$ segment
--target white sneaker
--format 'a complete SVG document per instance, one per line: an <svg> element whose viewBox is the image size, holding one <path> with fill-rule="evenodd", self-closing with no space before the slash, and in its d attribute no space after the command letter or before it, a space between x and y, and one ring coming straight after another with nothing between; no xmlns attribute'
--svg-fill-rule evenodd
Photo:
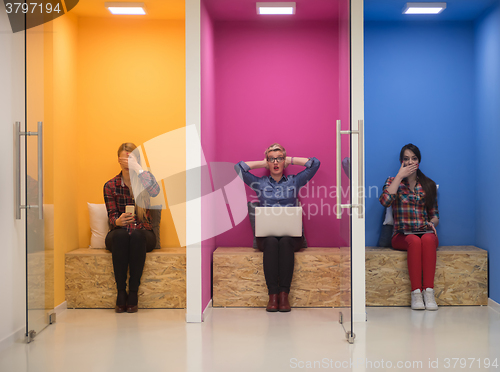
<svg viewBox="0 0 500 372"><path fill-rule="evenodd" d="M428 288L423 291L423 296L426 310L430 310L433 311L438 310L438 306L435 300L434 294L434 290L432 288Z"/></svg>
<svg viewBox="0 0 500 372"><path fill-rule="evenodd" d="M411 309L414 310L424 310L425 306L423 301L423 297L421 292L420 289L418 289L411 292Z"/></svg>

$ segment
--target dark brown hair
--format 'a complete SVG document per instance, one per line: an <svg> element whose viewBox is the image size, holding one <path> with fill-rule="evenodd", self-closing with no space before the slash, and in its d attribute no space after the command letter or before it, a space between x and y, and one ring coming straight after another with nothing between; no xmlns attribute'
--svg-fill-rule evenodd
<svg viewBox="0 0 500 372"><path fill-rule="evenodd" d="M435 203L436 198L437 194L436 187L436 183L431 179L424 175L420 168L416 170L418 179L424 190L425 196L425 206L428 211L432 209ZM412 151L417 157L420 165L421 161L421 155L420 151L417 146L410 143L406 145L401 149L400 156L400 163L402 163L404 158L404 154L406 150Z"/></svg>

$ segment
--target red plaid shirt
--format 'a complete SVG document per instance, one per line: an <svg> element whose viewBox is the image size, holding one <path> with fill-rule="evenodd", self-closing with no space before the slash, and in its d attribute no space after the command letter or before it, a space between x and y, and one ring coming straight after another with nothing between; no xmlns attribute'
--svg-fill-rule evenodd
<svg viewBox="0 0 500 372"><path fill-rule="evenodd" d="M388 207L392 205L393 209L394 223L394 233L402 232L423 231L427 230L427 223L434 217L439 218L439 214L437 202L437 197L432 209L427 210L425 206L425 193L421 184L417 181L413 192L411 191L407 179L403 179L398 188L397 194L389 194L387 190L396 177L389 177L385 183L382 194L379 199L383 206Z"/></svg>
<svg viewBox="0 0 500 372"><path fill-rule="evenodd" d="M134 215L135 224L130 224L126 226L117 226L116 221L122 213L125 213L125 206L130 205L135 205L135 199L131 196L129 188L124 183L122 177L122 172L104 184L104 197L108 215L108 219L111 229L122 228L126 228L130 232L136 229L141 229L152 230L150 212L148 208L146 211L146 219L139 223L136 219ZM146 191L153 197L159 194L160 188L155 178L150 172L144 171L138 177ZM146 207L149 207L149 199L146 199Z"/></svg>

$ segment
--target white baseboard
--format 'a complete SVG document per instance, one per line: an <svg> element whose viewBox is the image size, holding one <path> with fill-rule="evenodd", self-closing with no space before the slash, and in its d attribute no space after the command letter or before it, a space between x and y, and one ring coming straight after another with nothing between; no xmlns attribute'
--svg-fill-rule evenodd
<svg viewBox="0 0 500 372"><path fill-rule="evenodd" d="M1 352L16 343L23 343L25 339L26 330L26 326L23 326L9 336L0 341L0 352Z"/></svg>
<svg viewBox="0 0 500 372"><path fill-rule="evenodd" d="M187 312L186 313L186 322L189 323L199 323L203 322L202 315L203 314L191 314Z"/></svg>
<svg viewBox="0 0 500 372"><path fill-rule="evenodd" d="M490 298L488 300L488 306L497 312L500 313L500 304L496 302Z"/></svg>
<svg viewBox="0 0 500 372"><path fill-rule="evenodd" d="M202 319L203 321L208 318L207 317L211 315L213 307L212 304L212 298L207 305L203 312Z"/></svg>
<svg viewBox="0 0 500 372"><path fill-rule="evenodd" d="M67 301L64 301L64 302L54 308L54 311L57 315L58 316L62 314L63 312L67 310Z"/></svg>

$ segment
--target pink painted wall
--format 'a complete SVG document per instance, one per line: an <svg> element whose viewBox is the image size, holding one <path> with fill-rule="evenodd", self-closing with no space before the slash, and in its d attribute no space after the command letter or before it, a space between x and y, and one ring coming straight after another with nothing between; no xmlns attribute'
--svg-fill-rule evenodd
<svg viewBox="0 0 500 372"><path fill-rule="evenodd" d="M349 1L338 1L339 13L339 77L339 89L340 95L339 104L339 118L341 121L341 130L350 130L350 72L350 54L349 21L350 17L349 12ZM343 214L343 218L339 222L339 229L340 241L348 243L339 245L350 246L350 219L347 214ZM349 194L344 194L342 200L342 204L350 204ZM343 176L342 181L342 187L348 185L350 188L350 180ZM353 203L357 203L356 194L358 190L354 190L353 195ZM344 149L342 159L348 155ZM347 142L342 142L342 147L346 148L345 143ZM357 140L357 136L352 139Z"/></svg>
<svg viewBox="0 0 500 372"><path fill-rule="evenodd" d="M216 155L215 150L216 142L215 109L215 67L213 27L213 23L203 2L202 1L201 6L201 92L201 143L207 162L215 161ZM211 291L212 287L212 254L215 249L215 237L202 242L202 275L202 309L206 307L212 297ZM203 221L208 221L213 218L210 208L202 198L202 235L206 235L207 224ZM202 168L202 195L212 192L212 188L210 180L210 173L208 168Z"/></svg>
<svg viewBox="0 0 500 372"><path fill-rule="evenodd" d="M227 21L214 23L215 67L215 126L215 156L208 161L233 162L263 159L265 147L275 142L280 142L291 156L316 157L321 160L321 168L308 186L308 196L300 198L307 213L304 219L305 232L310 246L331 247L346 245L346 241L340 237L340 224L334 214L335 196L335 162L336 158L335 125L337 119L344 120L343 129L347 129L349 106L348 70L340 73L339 68L345 69L349 51L339 43L339 23L335 21L276 21L270 22L262 20L257 22L239 22ZM237 226L216 238L216 246L251 246L253 238L249 221L245 220ZM349 155L349 138L343 135L342 148L342 158ZM301 171L304 167L292 166L286 171L293 174ZM252 200L253 191L247 188L248 200ZM253 172L260 176L266 173L263 169ZM348 185L348 179L343 175L343 184ZM345 106L341 111L340 102Z"/></svg>
<svg viewBox="0 0 500 372"><path fill-rule="evenodd" d="M334 214L336 144L335 140L336 120L343 120L342 130L348 129L349 115L349 59L347 23L342 21L272 20L244 21L215 21L202 1L201 14L201 66L202 96L201 141L207 163L218 162L236 163L241 160L261 160L266 147L274 142L281 142L291 156L318 157L322 163L319 171L303 192L302 202L308 214L304 218L305 232L310 246L336 247L346 245L349 238L348 218L339 223ZM251 246L253 238L249 221L245 220L224 234L202 242L202 304L204 309L210 300L212 284L212 253L218 246ZM212 191L208 169L204 169L203 195ZM342 136L342 158L349 155L349 137ZM203 203L202 210L203 221L209 221L215 214ZM290 166L286 173L298 173L304 167ZM349 179L342 173L342 186L349 186ZM247 200L253 200L253 192L247 187ZM267 171L259 170L254 173L263 176ZM206 233L208 223L201 225Z"/></svg>

